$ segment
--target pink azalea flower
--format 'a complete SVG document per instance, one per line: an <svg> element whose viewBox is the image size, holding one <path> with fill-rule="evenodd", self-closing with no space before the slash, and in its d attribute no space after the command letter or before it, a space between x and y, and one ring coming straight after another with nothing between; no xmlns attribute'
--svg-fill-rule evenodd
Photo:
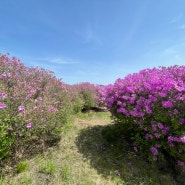
<svg viewBox="0 0 185 185"><path fill-rule="evenodd" d="M164 127L162 123L158 123L158 128L163 129Z"/></svg>
<svg viewBox="0 0 185 185"><path fill-rule="evenodd" d="M116 169L115 174L118 176L120 176L120 172L117 170Z"/></svg>
<svg viewBox="0 0 185 185"><path fill-rule="evenodd" d="M31 122L26 125L26 126L28 129L32 127L32 123Z"/></svg>
<svg viewBox="0 0 185 185"><path fill-rule="evenodd" d="M176 116L179 112L177 109L174 109L174 113Z"/></svg>
<svg viewBox="0 0 185 185"><path fill-rule="evenodd" d="M160 148L161 146L161 144L155 144L156 149L157 148Z"/></svg>
<svg viewBox="0 0 185 185"><path fill-rule="evenodd" d="M156 125L153 124L152 126L152 130L155 131L157 130Z"/></svg>
<svg viewBox="0 0 185 185"><path fill-rule="evenodd" d="M0 104L0 109L3 109L7 106L5 104L1 103Z"/></svg>
<svg viewBox="0 0 185 185"><path fill-rule="evenodd" d="M7 95L4 93L0 93L0 97L3 99L5 99Z"/></svg>
<svg viewBox="0 0 185 185"><path fill-rule="evenodd" d="M184 124L185 122L185 120L181 118L179 120L179 124Z"/></svg>
<svg viewBox="0 0 185 185"><path fill-rule="evenodd" d="M185 143L185 136L181 137L180 136L180 141L183 143Z"/></svg>
<svg viewBox="0 0 185 185"><path fill-rule="evenodd" d="M155 147L151 147L150 149L154 156L155 156L159 155L158 151Z"/></svg>
<svg viewBox="0 0 185 185"><path fill-rule="evenodd" d="M167 100L169 101L164 101L162 102L162 106L165 108L172 108L173 107L173 103L172 100Z"/></svg>
<svg viewBox="0 0 185 185"><path fill-rule="evenodd" d="M154 134L157 139L161 138L160 137L159 133L156 133Z"/></svg>
<svg viewBox="0 0 185 185"><path fill-rule="evenodd" d="M184 162L179 160L178 159L177 164L180 166L184 166Z"/></svg>
<svg viewBox="0 0 185 185"><path fill-rule="evenodd" d="M138 149L135 145L134 150L134 151L138 152Z"/></svg>
<svg viewBox="0 0 185 185"><path fill-rule="evenodd" d="M25 110L25 107L22 105L21 104L18 108L19 111L21 111Z"/></svg>
<svg viewBox="0 0 185 185"><path fill-rule="evenodd" d="M2 75L0 75L0 79L3 79L5 77Z"/></svg>

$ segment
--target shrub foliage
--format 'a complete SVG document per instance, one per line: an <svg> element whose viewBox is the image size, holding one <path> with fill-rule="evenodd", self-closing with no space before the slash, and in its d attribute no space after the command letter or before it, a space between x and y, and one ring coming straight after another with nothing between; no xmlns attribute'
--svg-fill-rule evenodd
<svg viewBox="0 0 185 185"><path fill-rule="evenodd" d="M131 74L122 79L117 79L113 85L106 86L102 91L102 97L108 108L111 112L114 119L124 127L125 133L132 140L135 151L139 151L146 157L153 161L159 161L165 158L173 161L180 166L184 166L185 160L185 115L184 111L185 103L185 66L173 66L171 67L163 67L143 70L138 73Z"/></svg>
<svg viewBox="0 0 185 185"><path fill-rule="evenodd" d="M88 110L92 107L98 105L97 90L96 86L87 82L71 85L64 84L61 79L57 79L51 71L49 71L35 67L26 67L20 60L15 57L11 58L7 55L0 55L0 160L12 155L13 156L19 155L25 151L30 151L34 148L40 149L43 145L50 144L60 139L62 125L68 121L72 114L77 113L83 110Z"/></svg>
<svg viewBox="0 0 185 185"><path fill-rule="evenodd" d="M99 87L95 85L88 82L84 82L82 83L81 83L73 85L70 86L70 85L67 86L69 99L71 100L71 102L74 112L77 113L83 111L87 111L91 109L93 107L99 106L98 88L96 87Z"/></svg>
<svg viewBox="0 0 185 185"><path fill-rule="evenodd" d="M65 85L62 81L57 79L52 72L37 68L30 68L23 65L18 59L14 57L11 59L6 55L1 55L0 58L0 124L0 159L4 158L9 154L16 154L17 152L26 148L25 145L31 144L33 138L38 140L42 140L44 142L50 140L54 140L59 137L60 129L62 125L67 119L70 113L70 106L69 101L65 87Z"/></svg>

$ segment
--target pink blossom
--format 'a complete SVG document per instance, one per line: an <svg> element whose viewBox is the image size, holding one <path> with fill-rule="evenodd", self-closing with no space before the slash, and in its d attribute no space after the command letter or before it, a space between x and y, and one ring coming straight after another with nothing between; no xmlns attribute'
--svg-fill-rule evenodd
<svg viewBox="0 0 185 185"><path fill-rule="evenodd" d="M138 149L135 145L134 150L134 151L138 152Z"/></svg>
<svg viewBox="0 0 185 185"><path fill-rule="evenodd" d="M145 107L147 114L151 114L152 112L151 108L148 106Z"/></svg>
<svg viewBox="0 0 185 185"><path fill-rule="evenodd" d="M174 109L174 113L176 116L179 112L177 109Z"/></svg>
<svg viewBox="0 0 185 185"><path fill-rule="evenodd" d="M161 92L159 93L160 97L166 97L168 95L164 92Z"/></svg>
<svg viewBox="0 0 185 185"><path fill-rule="evenodd" d="M162 106L165 108L172 108L174 106L172 100L167 100L169 101L164 101L162 102Z"/></svg>
<svg viewBox="0 0 185 185"><path fill-rule="evenodd" d="M152 124L152 130L154 131L158 130L157 129L156 125Z"/></svg>
<svg viewBox="0 0 185 185"><path fill-rule="evenodd" d="M161 144L155 144L156 149L157 148L160 148L161 146Z"/></svg>
<svg viewBox="0 0 185 185"><path fill-rule="evenodd" d="M185 123L185 120L182 118L179 119L179 124L181 124L181 125Z"/></svg>
<svg viewBox="0 0 185 185"><path fill-rule="evenodd" d="M7 73L7 77L12 77L12 74L11 73Z"/></svg>
<svg viewBox="0 0 185 185"><path fill-rule="evenodd" d="M168 141L170 142L174 141L174 140L173 136L168 136Z"/></svg>
<svg viewBox="0 0 185 185"><path fill-rule="evenodd" d="M151 147L150 150L153 154L155 156L159 155L158 151L155 147Z"/></svg>
<svg viewBox="0 0 185 185"><path fill-rule="evenodd" d="M1 73L0 78L1 79L5 78L4 77Z"/></svg>
<svg viewBox="0 0 185 185"><path fill-rule="evenodd" d="M184 166L184 162L179 160L178 159L177 164L180 166Z"/></svg>
<svg viewBox="0 0 185 185"><path fill-rule="evenodd" d="M120 101L117 102L118 105L122 105L122 102Z"/></svg>
<svg viewBox="0 0 185 185"><path fill-rule="evenodd" d="M159 133L154 133L155 136L158 140L160 137Z"/></svg>
<svg viewBox="0 0 185 185"><path fill-rule="evenodd" d="M28 129L32 127L32 123L31 122L26 125L26 126Z"/></svg>
<svg viewBox="0 0 185 185"><path fill-rule="evenodd" d="M164 127L162 123L158 123L158 127L159 129L163 129Z"/></svg>
<svg viewBox="0 0 185 185"><path fill-rule="evenodd" d="M22 105L21 104L18 108L19 111L21 111L25 110L25 107Z"/></svg>
<svg viewBox="0 0 185 185"><path fill-rule="evenodd" d="M143 130L146 132L147 130L148 132L148 128L146 126Z"/></svg>
<svg viewBox="0 0 185 185"><path fill-rule="evenodd" d="M168 131L164 129L162 131L163 136L164 135L166 135Z"/></svg>
<svg viewBox="0 0 185 185"><path fill-rule="evenodd" d="M185 143L185 136L181 137L178 139L183 143Z"/></svg>
<svg viewBox="0 0 185 185"><path fill-rule="evenodd" d="M118 176L120 176L120 172L117 170L116 169L115 174Z"/></svg>
<svg viewBox="0 0 185 185"><path fill-rule="evenodd" d="M2 103L0 103L0 109L2 109L6 108L6 105Z"/></svg>
<svg viewBox="0 0 185 185"><path fill-rule="evenodd" d="M7 94L5 93L0 93L0 97L3 99L5 99L7 96Z"/></svg>
<svg viewBox="0 0 185 185"><path fill-rule="evenodd" d="M150 139L154 139L153 138L152 134L146 134L145 137L146 140Z"/></svg>

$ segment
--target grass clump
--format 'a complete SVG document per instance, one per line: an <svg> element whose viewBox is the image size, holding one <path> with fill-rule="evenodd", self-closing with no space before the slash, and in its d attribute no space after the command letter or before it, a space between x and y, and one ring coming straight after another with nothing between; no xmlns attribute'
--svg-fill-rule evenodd
<svg viewBox="0 0 185 185"><path fill-rule="evenodd" d="M62 168L61 175L62 179L65 181L69 180L71 173L70 168L69 170L69 166L68 168L65 164Z"/></svg>
<svg viewBox="0 0 185 185"><path fill-rule="evenodd" d="M26 161L22 161L18 163L16 167L16 173L21 173L25 171L28 167L28 162Z"/></svg>
<svg viewBox="0 0 185 185"><path fill-rule="evenodd" d="M54 175L57 169L57 166L55 162L51 160L46 160L42 162L39 166L39 172L42 173L49 174L50 175Z"/></svg>

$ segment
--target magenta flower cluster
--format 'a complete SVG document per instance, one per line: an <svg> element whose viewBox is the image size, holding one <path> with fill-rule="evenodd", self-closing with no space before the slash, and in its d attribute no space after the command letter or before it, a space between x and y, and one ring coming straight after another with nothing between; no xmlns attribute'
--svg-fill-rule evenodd
<svg viewBox="0 0 185 185"><path fill-rule="evenodd" d="M185 102L185 66L172 66L170 67L163 67L143 70L138 73L130 74L123 79L117 79L115 83L101 88L99 91L102 97L102 100L107 106L116 120L126 125L125 128L129 127L131 131L140 132L140 140L136 139L136 143L140 144L144 143L148 145L148 153L152 154L155 160L158 155L160 155L160 150L153 146L156 144L160 144L160 148L164 149L171 155L177 159L185 161L185 155L183 152L179 153L178 148L185 152L185 144L184 140L185 136L185 116L184 112Z"/></svg>

